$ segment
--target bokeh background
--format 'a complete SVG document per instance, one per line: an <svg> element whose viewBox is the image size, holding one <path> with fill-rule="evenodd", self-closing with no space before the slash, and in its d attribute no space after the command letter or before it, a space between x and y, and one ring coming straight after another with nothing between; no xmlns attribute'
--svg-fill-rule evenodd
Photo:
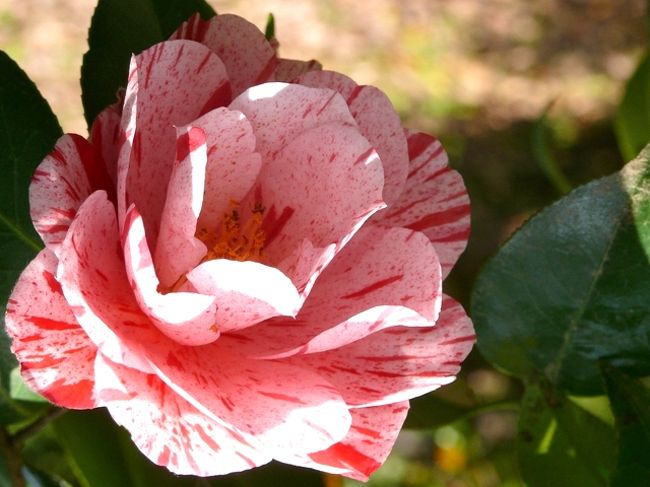
<svg viewBox="0 0 650 487"><path fill-rule="evenodd" d="M375 84L389 95L406 126L438 135L449 152L451 164L464 175L473 203L473 230L468 249L445 285L448 292L461 300L468 309L472 284L482 265L524 220L559 197L563 188L548 178L544 166L552 159L571 187L617 170L623 163L614 136L612 119L625 85L648 44L648 3L644 0L508 0L302 0L208 0L218 12L238 13L263 28L269 11L276 17L276 33L284 57L320 60L325 68L344 72L361 84ZM488 366L475 350L456 383L419 403L418 412L428 412L427 428L405 431L389 461L371 480L370 486L523 486L518 474L514 447L520 385ZM65 132L87 133L80 100L79 72L95 0L0 0L0 47L16 60L35 82L56 113ZM328 487L343 485L341 478L324 478ZM421 425L419 416L411 419L412 426Z"/></svg>

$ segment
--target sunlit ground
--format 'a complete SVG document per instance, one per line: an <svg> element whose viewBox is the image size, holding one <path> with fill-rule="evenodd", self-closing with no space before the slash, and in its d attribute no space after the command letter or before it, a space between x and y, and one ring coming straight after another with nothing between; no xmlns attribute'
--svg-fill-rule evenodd
<svg viewBox="0 0 650 487"><path fill-rule="evenodd" d="M446 284L447 291L468 305L469 292L478 269L523 219L559 196L539 166L534 137L540 135L539 119L548 108L548 121L541 129L547 143L570 182L575 185L616 170L622 164L611 128L611 119L626 79L630 76L647 41L645 0L408 0L374 0L362 3L355 0L267 0L211 1L217 11L239 13L263 28L268 11L276 15L276 31L284 57L320 60L325 67L348 74L360 83L377 85L389 95L407 126L437 134L449 150L452 163L465 177L473 202L474 229L468 251ZM450 402L431 406L429 428L421 432L405 431L385 466L371 479L370 486L522 486L516 468L516 404L521 390L516 383L490 368L476 352L472 354L457 382L437 395ZM2 0L0 7L0 46L28 72L52 106L65 131L86 134L77 82L94 0ZM442 424L459 409L483 407L490 412L468 414L447 425ZM358 484L336 478L326 478L327 486Z"/></svg>

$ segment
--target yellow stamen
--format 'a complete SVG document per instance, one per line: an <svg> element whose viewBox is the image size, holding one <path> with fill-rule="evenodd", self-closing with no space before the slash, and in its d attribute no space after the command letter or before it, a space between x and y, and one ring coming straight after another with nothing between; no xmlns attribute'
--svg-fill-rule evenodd
<svg viewBox="0 0 650 487"><path fill-rule="evenodd" d="M207 230L202 229L197 232L196 237L205 242L209 249L203 261L221 258L240 261L255 260L260 259L265 241L265 234L261 227L265 208L259 203L255 204L248 219L242 224L239 208L239 203L234 200L230 200L231 212L225 213L218 234L215 239Z"/></svg>
<svg viewBox="0 0 650 487"><path fill-rule="evenodd" d="M225 259L241 261L254 260L261 258L266 237L261 227L265 208L261 203L256 203L251 210L251 215L242 226L239 209L240 203L231 198L230 202L231 210L225 214L217 234L213 234L204 228L197 230L195 236L205 244L209 249L200 263L215 259ZM167 290L161 292L175 292L188 281L186 275L181 275L177 281Z"/></svg>

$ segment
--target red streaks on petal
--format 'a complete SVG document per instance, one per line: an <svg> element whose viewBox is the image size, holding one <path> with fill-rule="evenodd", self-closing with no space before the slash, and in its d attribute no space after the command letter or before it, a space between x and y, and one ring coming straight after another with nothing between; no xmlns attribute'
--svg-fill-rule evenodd
<svg viewBox="0 0 650 487"><path fill-rule="evenodd" d="M472 341L476 340L476 335L467 335L469 336L464 336L445 341L439 343L439 345L451 345L466 342Z"/></svg>
<svg viewBox="0 0 650 487"><path fill-rule="evenodd" d="M380 289L400 280L405 276L402 275L396 275L373 283L366 287L358 291L341 296L342 299L356 299L364 296L372 292Z"/></svg>
<svg viewBox="0 0 650 487"><path fill-rule="evenodd" d="M264 391L258 391L258 393L264 396L282 401L287 402L298 404L306 404L300 398L283 394Z"/></svg>
<svg viewBox="0 0 650 487"><path fill-rule="evenodd" d="M188 131L181 134L177 140L177 148L176 161L179 163L186 159L189 155L205 143L205 134L199 127L191 127Z"/></svg>
<svg viewBox="0 0 650 487"><path fill-rule="evenodd" d="M74 324L51 319L48 318L32 316L33 317L26 317L25 320L30 322L42 329L47 330L65 330L78 329L79 325L75 322Z"/></svg>
<svg viewBox="0 0 650 487"><path fill-rule="evenodd" d="M271 207L262 225L262 228L266 236L265 245L267 246L280 234L282 230L293 215L295 211L293 208L289 207L284 208L279 216L276 216L276 212L275 207Z"/></svg>
<svg viewBox="0 0 650 487"><path fill-rule="evenodd" d="M43 270L42 274L48 286L53 293L61 294L62 292L61 286L52 273L46 270Z"/></svg>
<svg viewBox="0 0 650 487"><path fill-rule="evenodd" d="M407 228L417 231L421 231L433 227L440 226L444 224L455 220L461 218L469 213L469 204L463 204L463 205L427 215L414 223L409 224Z"/></svg>

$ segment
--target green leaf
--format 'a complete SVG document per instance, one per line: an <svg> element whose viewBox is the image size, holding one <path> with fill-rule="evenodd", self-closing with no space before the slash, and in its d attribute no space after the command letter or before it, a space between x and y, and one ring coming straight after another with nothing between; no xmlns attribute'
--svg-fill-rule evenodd
<svg viewBox="0 0 650 487"><path fill-rule="evenodd" d="M605 363L602 368L607 390L616 419L616 428L619 439L619 446L617 466L611 481L611 487L647 487L650 473L650 391L629 376Z"/></svg>
<svg viewBox="0 0 650 487"><path fill-rule="evenodd" d="M271 40L275 38L275 19L273 14L269 12L265 29L265 38L270 41Z"/></svg>
<svg viewBox="0 0 650 487"><path fill-rule="evenodd" d="M620 172L578 188L527 222L486 266L476 283L472 303L472 314L478 337L478 347L491 363L507 372L524 379L541 373L554 385L575 395L594 395L602 393L603 387L597 361L603 357L637 377L650 374L650 146Z"/></svg>
<svg viewBox="0 0 650 487"><path fill-rule="evenodd" d="M434 428L447 424L462 418L472 411L472 406L458 404L441 398L432 393L411 400L411 404L409 412L404 425L405 428L417 429Z"/></svg>
<svg viewBox="0 0 650 487"><path fill-rule="evenodd" d="M626 160L633 158L650 140L650 54L646 54L638 66L635 72L627 83L623 98L614 119L614 126L621 152Z"/></svg>
<svg viewBox="0 0 650 487"><path fill-rule="evenodd" d="M3 177L0 181L0 314L4 316L5 305L11 290L21 271L41 247L40 240L33 228L29 212L28 189L35 168L53 147L58 137L62 135L61 129L48 104L28 77L6 53L0 51L0 173ZM20 419L22 412L16 409L8 394L10 372L17 364L9 349L9 340L3 328L0 332L0 423L7 423Z"/></svg>
<svg viewBox="0 0 650 487"><path fill-rule="evenodd" d="M522 403L517 444L520 465L523 477L529 487L587 487L608 486L607 480L613 465L613 453L611 447L615 439L613 429L566 398L553 391L551 387L545 385L529 384Z"/></svg>
<svg viewBox="0 0 650 487"><path fill-rule="evenodd" d="M549 106L538 120L535 121L532 132L532 146L533 152L538 163L541 168L558 193L562 196L572 190L572 186L562 171L559 163L554 156L549 146L547 138L547 130Z"/></svg>
<svg viewBox="0 0 650 487"><path fill-rule="evenodd" d="M130 56L168 38L181 23L197 12L206 19L216 14L214 10L203 0L99 0L91 22L88 39L90 49L84 56L81 71L82 100L86 119L89 126L100 111L117 100L116 95L119 89L126 86Z"/></svg>
<svg viewBox="0 0 650 487"><path fill-rule="evenodd" d="M78 479L84 487L111 487L132 485L128 466L122 454L117 429L105 410L100 409L89 411L70 411L53 422L54 430L58 439L67 453L75 473Z"/></svg>

